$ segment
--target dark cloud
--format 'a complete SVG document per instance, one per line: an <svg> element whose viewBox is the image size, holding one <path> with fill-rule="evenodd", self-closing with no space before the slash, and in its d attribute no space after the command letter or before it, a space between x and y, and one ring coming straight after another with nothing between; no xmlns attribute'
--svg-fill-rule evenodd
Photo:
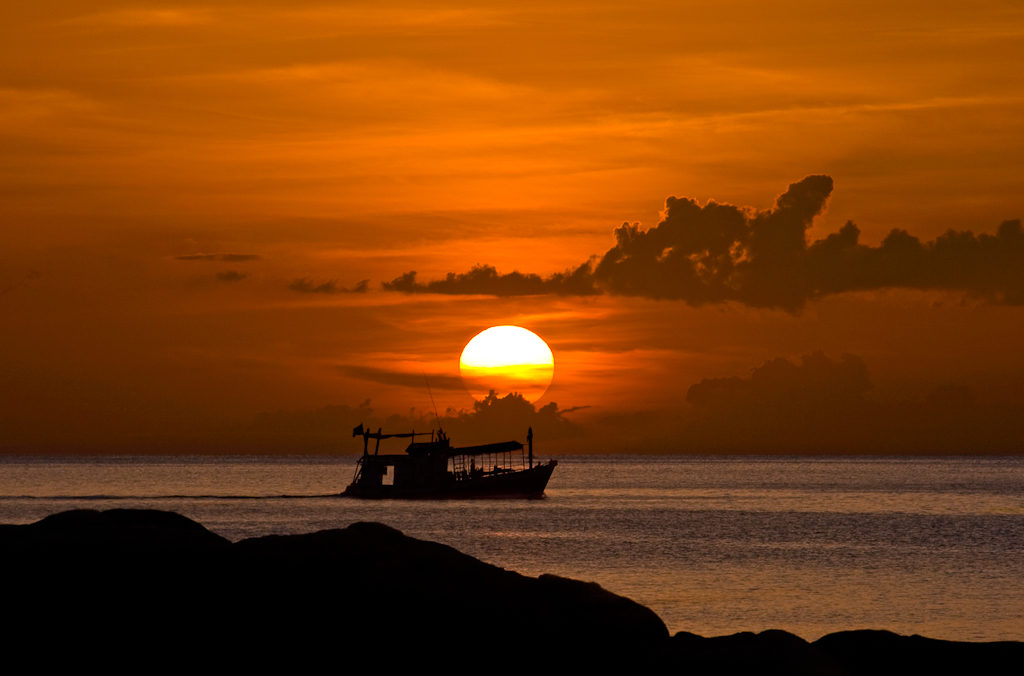
<svg viewBox="0 0 1024 676"><path fill-rule="evenodd" d="M466 389L460 377L440 374L415 374L367 366L355 365L343 365L338 368L347 377L371 382L415 388L421 391L427 387L440 390L455 390L460 391Z"/></svg>
<svg viewBox="0 0 1024 676"><path fill-rule="evenodd" d="M532 427L535 432L539 453L551 453L551 447L545 448L544 443L548 440L560 440L579 437L583 430L565 417L569 410L560 410L554 401L537 408L516 392L499 398L492 390L483 400L475 401L472 410L455 411L449 408L442 420L444 428L457 446L511 439L525 442L527 429Z"/></svg>
<svg viewBox="0 0 1024 676"><path fill-rule="evenodd" d="M676 435L678 449L690 452L883 454L888 453L1017 453L1024 426L1020 402L982 404L963 384L950 383L939 386L921 400L888 401L872 395L873 390L866 365L858 356L846 355L836 360L817 352L794 362L783 358L774 359L753 370L750 376L706 379L690 387L685 400L692 405Z"/></svg>
<svg viewBox="0 0 1024 676"><path fill-rule="evenodd" d="M592 295L600 292L595 288L589 262L572 269L544 278L536 274L524 274L517 271L500 275L492 265L477 265L464 274L448 273L444 279L422 283L417 281L415 271L408 272L381 286L386 290L413 293L421 292L458 295L475 294L502 296L513 296L547 294L566 295Z"/></svg>
<svg viewBox="0 0 1024 676"><path fill-rule="evenodd" d="M42 273L37 270L30 270L20 279L11 283L6 284L0 288L0 296L14 291L19 288L27 286L33 281L41 277Z"/></svg>
<svg viewBox="0 0 1024 676"><path fill-rule="evenodd" d="M689 387L685 400L693 407L693 416L685 427L683 437L688 443L703 447L709 452L786 453L825 452L872 452L874 446L867 431L877 427L885 412L866 398L871 386L863 360L848 354L835 361L818 352L804 357L798 364L782 358L774 359L755 369L749 378L734 377L707 379Z"/></svg>
<svg viewBox="0 0 1024 676"><path fill-rule="evenodd" d="M225 253L195 253L197 254L180 255L175 257L176 260L187 261L210 261L233 262L247 262L261 259L261 255L253 254Z"/></svg>
<svg viewBox="0 0 1024 676"><path fill-rule="evenodd" d="M852 354L834 358L818 352L797 359L773 358L742 377L709 378L690 386L684 401L672 401L662 410L571 415L578 407L562 409L555 402L536 407L517 393L498 398L493 392L470 409L447 409L438 418L432 410L412 410L405 414L379 415L367 401L357 407L335 406L309 411L283 411L258 415L249 433L247 451L287 449L296 452L357 452L362 446L349 438L355 425L388 431L430 430L442 425L457 446L505 440L524 441L527 428L534 428L538 453L593 452L792 454L945 454L1020 453L1020 439L1024 437L1024 411L1019 400L1007 401L986 400L961 383L944 383L919 399L893 400L875 392L864 360ZM390 376L368 371L361 373L376 381L423 388L418 377L390 380ZM384 451L400 452L403 440L385 442Z"/></svg>
<svg viewBox="0 0 1024 676"><path fill-rule="evenodd" d="M772 307L796 311L810 300L834 293L892 287L956 290L1002 303L1024 304L1024 237L1019 219L1004 222L994 235L952 230L930 242L923 242L903 230L894 229L878 247L859 244L859 228L851 222L826 238L807 244L806 231L823 210L833 189L832 178L815 174L789 186L771 209L761 211L710 201L702 206L690 198L667 198L664 220L648 231L628 222L615 230L616 245L600 257L548 278L526 273L499 274L493 266L479 265L465 273L450 273L443 279L419 283L413 271L381 285L390 291L508 296L539 294L588 295L598 293L681 300L693 305L733 301L756 307Z"/></svg>
<svg viewBox="0 0 1024 676"><path fill-rule="evenodd" d="M289 286L289 289L302 293L318 293L325 294L348 293L367 293L369 286L369 280L362 280L350 289L339 285L336 280L331 280L318 284L304 278L294 280Z"/></svg>
<svg viewBox="0 0 1024 676"><path fill-rule="evenodd" d="M688 388L686 401L700 409L733 408L739 405L759 408L769 412L782 400L789 404L796 402L803 408L828 405L838 401L847 402L863 401L866 394L871 388L866 366L860 358L852 355L845 355L838 360L832 360L819 351L802 357L798 364L783 358L776 358L753 370L750 378L733 377L706 379Z"/></svg>
<svg viewBox="0 0 1024 676"><path fill-rule="evenodd" d="M234 270L226 270L216 274L216 279L223 282L236 282L246 278L247 274Z"/></svg>
<svg viewBox="0 0 1024 676"><path fill-rule="evenodd" d="M808 176L779 197L774 208L766 211L755 211L709 201L704 207L691 199L670 197L666 203L665 218L654 228L643 232L638 225L625 224L616 230L616 246L604 254L594 269L594 276L601 288L616 294L683 300L695 305L733 300L756 306L798 307L808 296L807 281L800 272L802 259L806 251L805 232L816 215L822 211L833 186L831 178L826 176Z"/></svg>
<svg viewBox="0 0 1024 676"><path fill-rule="evenodd" d="M1019 219L1001 223L995 235L951 230L930 242L923 242L903 230L893 229L878 248L859 244L859 229L850 221L836 233L809 246L806 258L806 276L815 283L812 288L815 295L851 290L896 287L957 290L998 302L1017 305L1024 304L1024 235Z"/></svg>
<svg viewBox="0 0 1024 676"><path fill-rule="evenodd" d="M525 442L528 428L533 427L539 455L548 455L557 449L547 441L579 437L581 430L566 418L555 402L536 408L519 394L498 397L492 394L483 400L475 402L472 410L448 409L438 420L433 411L413 411L404 415L380 415L372 408L369 399L358 406L329 406L314 410L264 412L256 416L245 438L247 452L334 453L348 451L353 453L361 451L362 441L351 439L351 430L359 423L372 430L380 428L387 432L428 431L441 425L457 447L497 441L514 440ZM384 442L383 451L400 452L407 440L397 439Z"/></svg>

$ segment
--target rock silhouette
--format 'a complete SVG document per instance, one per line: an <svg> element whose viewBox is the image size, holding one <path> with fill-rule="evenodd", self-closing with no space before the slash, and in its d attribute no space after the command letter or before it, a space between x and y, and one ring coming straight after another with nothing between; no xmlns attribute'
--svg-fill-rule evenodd
<svg viewBox="0 0 1024 676"><path fill-rule="evenodd" d="M0 526L0 556L5 576L8 653L35 660L36 666L96 666L142 670L267 668L395 671L428 668L475 672L540 671L573 668L624 670L628 673L692 673L867 674L940 672L949 669L983 673L999 663L1024 658L1024 643L958 643L872 631L840 632L811 643L782 631L707 638L681 632L672 638L654 611L593 584L550 575L531 578L490 565L441 544L414 539L382 524L364 523L302 535L271 535L232 543L179 514L148 510L75 511L53 515L30 525Z"/></svg>

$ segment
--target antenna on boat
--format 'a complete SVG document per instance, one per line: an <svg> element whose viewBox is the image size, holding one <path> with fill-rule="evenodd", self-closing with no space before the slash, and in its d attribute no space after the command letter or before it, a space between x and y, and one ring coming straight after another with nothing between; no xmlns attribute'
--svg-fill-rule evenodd
<svg viewBox="0 0 1024 676"><path fill-rule="evenodd" d="M429 380L424 372L423 375L431 402L434 410L435 416L437 420L439 432L441 429L441 423L440 418L438 414L436 404L432 396L432 392L429 384Z"/></svg>

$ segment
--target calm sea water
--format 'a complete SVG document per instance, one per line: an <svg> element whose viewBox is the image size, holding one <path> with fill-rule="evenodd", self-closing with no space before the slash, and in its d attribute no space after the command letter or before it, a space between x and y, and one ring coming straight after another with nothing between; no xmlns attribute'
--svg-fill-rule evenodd
<svg viewBox="0 0 1024 676"><path fill-rule="evenodd" d="M1024 640L1024 458L732 458L653 456L570 456L561 458L544 499L529 501L360 501L334 497L351 479L355 456L332 458L0 458L0 523L29 523L51 513L74 508L148 507L178 511L233 540L264 534L308 532L368 520L384 522L412 536L442 542L494 564L531 575L547 572L595 582L655 609L671 630L713 635L781 627L809 639L842 629L879 628L958 640Z"/></svg>

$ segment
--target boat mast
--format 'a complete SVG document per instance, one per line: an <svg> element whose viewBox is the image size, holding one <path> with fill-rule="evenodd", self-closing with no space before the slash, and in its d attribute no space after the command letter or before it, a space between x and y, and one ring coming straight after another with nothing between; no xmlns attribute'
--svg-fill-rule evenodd
<svg viewBox="0 0 1024 676"><path fill-rule="evenodd" d="M533 468L533 435L532 426L528 428L527 441L528 439L528 450L529 468Z"/></svg>
<svg viewBox="0 0 1024 676"><path fill-rule="evenodd" d="M357 427L353 429L352 436L354 437L360 435L364 438L364 457L368 455L368 440L370 435L369 431L365 429L361 422Z"/></svg>
<svg viewBox="0 0 1024 676"><path fill-rule="evenodd" d="M428 392L429 397L435 414L435 418L438 425L438 429L439 433L442 432L441 420L438 414L436 404L432 396L432 392L429 384L429 380L424 372L424 378ZM433 429L431 435L433 442Z"/></svg>

